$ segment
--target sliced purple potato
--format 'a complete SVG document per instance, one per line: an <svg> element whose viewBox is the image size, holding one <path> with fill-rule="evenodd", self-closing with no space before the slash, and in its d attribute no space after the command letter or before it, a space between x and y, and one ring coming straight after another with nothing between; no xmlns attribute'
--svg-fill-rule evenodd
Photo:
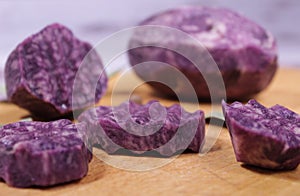
<svg viewBox="0 0 300 196"><path fill-rule="evenodd" d="M91 145L98 145L105 151L110 154L114 153L121 149L134 154L139 154L153 152L158 153L163 156L170 156L187 149L193 152L199 152L204 143L205 131L205 126L204 113L199 110L193 113L189 113L187 112L177 104L167 107L162 106L157 102L153 101L144 105L140 105L133 102L127 102L115 107L100 106L86 111L79 116L78 121L86 124L89 135Z"/></svg>
<svg viewBox="0 0 300 196"><path fill-rule="evenodd" d="M254 95L266 88L272 79L277 69L277 49L274 37L262 27L241 15L227 9L193 6L186 6L164 11L146 19L139 24L141 27L136 30L131 39L128 53L131 64L139 77L147 82L156 90L162 94L174 96L174 92L165 85L155 81L173 81L172 89L181 89L176 93L182 96L188 97L192 94L190 89L182 87L183 83L182 79L176 78L170 70L163 66L155 66L152 62L162 62L170 65L182 72L189 80L193 86L197 95L201 99L210 99L209 88L216 88L213 86L208 86L204 76L212 79L217 78L219 69L223 78L228 99L245 99ZM165 32L163 28L160 33L153 30L157 25L175 28L186 33L196 40L192 42L181 37L175 32L164 35ZM208 51L218 66L218 70L213 70L210 62L204 59L208 59L207 55L200 46L199 43L203 45ZM192 60L200 58L200 65L193 64ZM177 52L187 51L189 58ZM222 89L212 91L218 96L223 96L218 94ZM145 25L156 25L151 28L141 28ZM143 63L143 66L134 66ZM202 63L201 58L205 60Z"/></svg>
<svg viewBox="0 0 300 196"><path fill-rule="evenodd" d="M20 122L4 125L0 130L0 176L9 186L18 187L43 186L49 186L80 179L86 175L88 171L88 162L92 159L92 155L83 141L85 136L78 132L75 124L68 120L57 120L59 121L47 122Z"/></svg>
<svg viewBox="0 0 300 196"><path fill-rule="evenodd" d="M13 50L8 59L5 66L5 76L7 95L9 100L21 107L29 110L34 117L44 120L56 119L71 114L73 110L81 110L97 102L102 97L106 90L107 86L107 78L101 60L96 52L89 43L77 39L69 29L59 24L52 24L26 39ZM79 68L81 72L76 90L81 93L72 104L72 96L74 80ZM98 81L95 90L93 81ZM91 94L95 94L95 96L88 96Z"/></svg>
<svg viewBox="0 0 300 196"><path fill-rule="evenodd" d="M236 102L229 105L224 102L222 104L227 126L230 133L233 146L237 161L252 165L275 170L288 170L295 169L300 162L300 116L288 109L280 105L276 105L270 108L265 107L254 100L250 100L246 105Z"/></svg>

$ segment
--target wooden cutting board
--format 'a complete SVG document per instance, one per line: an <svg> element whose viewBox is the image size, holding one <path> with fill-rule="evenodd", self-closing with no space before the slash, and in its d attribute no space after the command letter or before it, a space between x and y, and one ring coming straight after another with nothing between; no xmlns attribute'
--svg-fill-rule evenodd
<svg viewBox="0 0 300 196"><path fill-rule="evenodd" d="M91 163L88 175L82 180L62 185L46 188L30 188L22 189L9 187L4 183L0 181L0 195L85 195L194 195L300 195L300 167L293 171L277 172L242 165L241 163L236 162L229 135L227 129L223 128L217 140L217 141L209 152L201 156L197 154L183 154L170 160L168 164L148 171L128 171L111 166L125 167L129 165L136 168L149 163L156 162L160 158L138 157L130 157L118 155L113 155L109 156L98 150ZM300 113L300 69L280 69L269 88L257 96L256 99L267 106L271 106L278 103ZM138 86L134 91L135 98L140 98L144 103L152 99L159 99L164 105L170 105L176 102L157 97L151 89L144 85L138 83L139 80L132 74L125 74L120 83L117 78L111 80L109 91L99 104L106 105L115 105L127 99L135 84ZM9 103L0 103L0 123L2 124L16 121L29 114L27 112ZM191 111L196 110L199 106L198 104L184 103L183 105L186 109ZM200 108L209 114L211 106L208 104L200 104ZM116 162L108 164L101 160L109 161L111 158ZM110 98L113 91L113 99Z"/></svg>

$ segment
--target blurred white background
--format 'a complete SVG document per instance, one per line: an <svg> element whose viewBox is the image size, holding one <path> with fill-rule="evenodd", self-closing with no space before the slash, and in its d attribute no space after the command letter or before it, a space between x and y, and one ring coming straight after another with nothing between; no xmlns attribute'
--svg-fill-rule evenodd
<svg viewBox="0 0 300 196"><path fill-rule="evenodd" d="M300 20L300 0L237 0L172 0L155 1L147 0L128 0L124 1L116 0L72 0L53 0L49 1L31 0L0 0L0 61L3 65L9 53L16 45L29 35L36 32L48 24L55 22L61 23L71 28L77 36L95 44L106 36L123 28L130 27L152 14L165 9L175 7L184 4L195 4L226 7L230 8L243 14L263 26L274 34L278 41L280 60L281 66L300 66L300 58L297 57L300 50L300 26L298 20Z"/></svg>
<svg viewBox="0 0 300 196"><path fill-rule="evenodd" d="M161 1L141 0L128 0L124 1L116 0L72 0L53 0L49 1L33 0L0 0L0 70L3 69L6 59L15 46L22 41L28 36L38 31L45 26L51 23L56 22L62 23L72 29L75 34L82 39L89 41L94 45L112 33L127 27L131 27L152 14L163 10L181 5L191 4L194 5L206 5L230 8L244 15L260 24L274 34L278 41L279 53L279 62L281 66L296 66L300 67L300 59L298 54L300 51L300 26L298 20L300 20L300 0L294 0L226 0L165 0Z"/></svg>

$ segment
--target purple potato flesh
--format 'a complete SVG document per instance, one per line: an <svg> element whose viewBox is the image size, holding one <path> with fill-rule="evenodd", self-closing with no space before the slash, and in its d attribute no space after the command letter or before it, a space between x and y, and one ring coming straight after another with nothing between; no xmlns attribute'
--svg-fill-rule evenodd
<svg viewBox="0 0 300 196"><path fill-rule="evenodd" d="M183 151L187 149L194 152L199 152L204 142L205 128L204 113L199 110L193 113L189 113L185 111L177 104L167 107L162 106L155 100L144 105L140 105L133 102L127 102L115 107L110 107L102 106L90 109L81 114L78 118L79 122L83 122L87 125L86 129L90 132L89 136L92 145L98 145L108 153L114 153L120 149L124 149L136 154L141 154L145 152L153 152L158 153L163 156L171 156L180 151Z"/></svg>
<svg viewBox="0 0 300 196"><path fill-rule="evenodd" d="M276 105L270 108L265 107L254 100L250 100L246 105L236 102L229 105L224 102L222 104L227 126L230 133L233 146L237 161L252 165L275 170L288 170L295 169L300 162L300 116L288 109L280 105Z"/></svg>
<svg viewBox="0 0 300 196"><path fill-rule="evenodd" d="M88 164L92 157L91 153L88 149L83 141L83 136L78 132L75 124L68 120L57 120L59 121L47 122L21 122L5 125L0 129L0 176L9 186L18 187L43 186L49 186L80 179L86 175L88 170Z"/></svg>
<svg viewBox="0 0 300 196"><path fill-rule="evenodd" d="M174 92L160 83L151 81L167 81L172 80L175 85L170 88L177 89L183 84L182 79L174 77L170 70L163 66L157 66L150 62L160 62L168 64L174 67L180 71L188 78L200 99L210 99L209 88L215 88L212 86L208 87L203 75L211 78L215 78L219 77L216 70L210 70L210 64L194 65L191 61L190 57L193 56L195 60L202 55L198 41L206 48L218 66L225 84L227 98L235 100L240 99L245 99L254 95L266 88L272 79L277 69L277 48L275 39L270 33L260 26L241 15L227 9L192 6L194 7L186 6L159 13L142 21L139 25L155 25L171 27L186 33L194 38L195 42L186 41L174 33L174 36L170 33L164 36L159 33L155 34L148 28L139 28L133 35L130 42L128 55L132 66L144 63L144 65L133 67L140 78L146 81L159 92L166 95L174 96ZM187 88L181 88L181 90L175 93L187 97L192 96L191 90ZM180 51L186 51L189 55L189 59L183 55L173 51L173 49ZM222 89L212 91L218 96L223 96L218 94ZM164 48L155 46L162 44L160 43L165 43ZM201 73L196 69L196 65L200 69ZM203 55L203 59L208 58Z"/></svg>
<svg viewBox="0 0 300 196"><path fill-rule="evenodd" d="M93 50L91 45L76 38L69 29L59 24L52 24L26 39L13 50L8 59L5 66L5 77L7 93L9 100L23 108L29 110L34 117L43 120L57 119L69 114L74 110L81 110L93 104L99 100L105 92L107 87L107 77L103 69L102 63L97 53ZM76 90L80 92L81 96L77 96L72 105L72 92L75 76L80 67L80 72L85 74L80 74L78 85ZM93 88L93 81L98 81L96 88ZM95 96L88 96L91 94L95 94ZM101 71L101 76L98 75Z"/></svg>

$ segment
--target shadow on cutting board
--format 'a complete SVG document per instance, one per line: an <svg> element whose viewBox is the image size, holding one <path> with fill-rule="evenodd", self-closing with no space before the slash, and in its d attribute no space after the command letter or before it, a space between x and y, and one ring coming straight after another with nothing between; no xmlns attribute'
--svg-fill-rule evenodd
<svg viewBox="0 0 300 196"><path fill-rule="evenodd" d="M240 166L250 171L260 174L265 175L272 176L280 178L284 178L288 180L296 181L300 181L300 177L299 172L300 168L298 166L296 169L292 170L274 170L262 168L250 165L244 164L243 164Z"/></svg>

